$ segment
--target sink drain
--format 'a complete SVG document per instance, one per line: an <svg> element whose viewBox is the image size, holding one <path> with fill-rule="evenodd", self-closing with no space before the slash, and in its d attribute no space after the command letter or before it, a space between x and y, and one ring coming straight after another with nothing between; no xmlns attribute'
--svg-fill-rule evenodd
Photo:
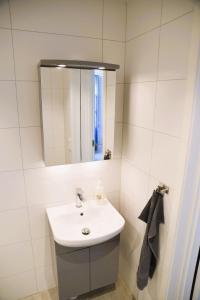
<svg viewBox="0 0 200 300"><path fill-rule="evenodd" d="M85 235L89 235L90 233L90 229L88 228L83 228L82 230L82 234Z"/></svg>

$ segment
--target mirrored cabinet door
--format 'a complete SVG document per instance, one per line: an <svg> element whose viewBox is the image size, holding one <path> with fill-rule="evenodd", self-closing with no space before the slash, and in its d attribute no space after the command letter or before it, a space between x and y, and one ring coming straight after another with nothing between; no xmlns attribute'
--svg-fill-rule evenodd
<svg viewBox="0 0 200 300"><path fill-rule="evenodd" d="M41 89L42 120L43 128L43 139L44 159L46 165L55 165L111 159L113 154L115 122L115 99L116 77L116 72L97 69L84 69L53 67L40 67Z"/></svg>

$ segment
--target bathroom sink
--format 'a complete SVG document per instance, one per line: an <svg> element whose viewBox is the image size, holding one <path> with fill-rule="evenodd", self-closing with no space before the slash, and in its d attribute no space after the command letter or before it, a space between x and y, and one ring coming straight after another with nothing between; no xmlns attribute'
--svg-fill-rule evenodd
<svg viewBox="0 0 200 300"><path fill-rule="evenodd" d="M67 205L59 206L55 207L47 208L47 213L49 221L52 231L54 239L58 244L69 247L83 247L90 246L104 242L112 238L117 235L121 232L123 228L125 223L124 219L118 212L111 204L108 200L104 200L103 202L99 203L95 200L89 200L83 202L83 206L79 208L75 207L75 203L71 203Z"/></svg>

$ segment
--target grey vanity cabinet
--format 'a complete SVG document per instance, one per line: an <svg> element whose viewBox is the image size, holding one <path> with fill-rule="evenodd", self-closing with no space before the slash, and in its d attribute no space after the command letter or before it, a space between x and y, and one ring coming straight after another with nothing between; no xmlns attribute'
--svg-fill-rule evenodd
<svg viewBox="0 0 200 300"><path fill-rule="evenodd" d="M114 283L116 282L118 273L119 242L119 235L114 238L104 243L93 246L86 248L74 248L64 247L59 245L55 243L56 256L57 262L58 283L59 293L59 300L66 300L72 297L77 296Z"/></svg>
<svg viewBox="0 0 200 300"><path fill-rule="evenodd" d="M118 238L112 239L112 240L102 244L96 245L90 248L90 268L91 280L90 284L91 290L94 290L116 282L117 278L118 270L118 268L119 246L118 248L119 240L119 236Z"/></svg>
<svg viewBox="0 0 200 300"><path fill-rule="evenodd" d="M84 294L90 290L90 283L89 279L90 275L89 260L89 247L84 249L79 250L69 253L65 253L57 256L57 268L58 274L59 296L59 300L66 300L71 297L78 295Z"/></svg>

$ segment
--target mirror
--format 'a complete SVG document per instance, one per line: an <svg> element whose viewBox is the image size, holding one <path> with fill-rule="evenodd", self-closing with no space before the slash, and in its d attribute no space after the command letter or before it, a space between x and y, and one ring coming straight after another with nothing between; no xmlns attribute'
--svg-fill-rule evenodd
<svg viewBox="0 0 200 300"><path fill-rule="evenodd" d="M88 66L85 68L81 67L66 67L66 65L58 64L55 66L44 66L40 64L41 94L42 117L43 131L43 139L44 161L47 166L83 162L103 160L112 158L114 153L115 108L115 99L116 71L111 71L103 70L103 67L95 68Z"/></svg>

